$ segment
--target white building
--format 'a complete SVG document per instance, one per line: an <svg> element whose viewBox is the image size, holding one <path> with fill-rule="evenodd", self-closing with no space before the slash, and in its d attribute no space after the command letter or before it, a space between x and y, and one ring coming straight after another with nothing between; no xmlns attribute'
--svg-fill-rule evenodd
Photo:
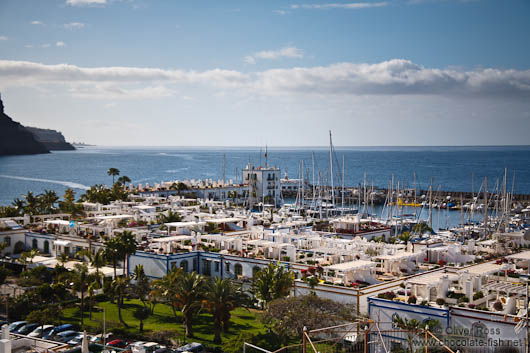
<svg viewBox="0 0 530 353"><path fill-rule="evenodd" d="M259 203L266 204L272 204L279 207L281 196L280 169L275 167L255 167L249 163L242 172L243 182L249 186L249 205L253 206Z"/></svg>

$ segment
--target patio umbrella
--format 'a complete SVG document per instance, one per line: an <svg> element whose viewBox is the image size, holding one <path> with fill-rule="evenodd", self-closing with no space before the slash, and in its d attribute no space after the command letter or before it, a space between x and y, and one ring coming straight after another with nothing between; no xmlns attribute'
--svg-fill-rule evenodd
<svg viewBox="0 0 530 353"><path fill-rule="evenodd" d="M82 342L81 353L89 353L88 342L87 334L86 333L86 329L83 333L83 338Z"/></svg>

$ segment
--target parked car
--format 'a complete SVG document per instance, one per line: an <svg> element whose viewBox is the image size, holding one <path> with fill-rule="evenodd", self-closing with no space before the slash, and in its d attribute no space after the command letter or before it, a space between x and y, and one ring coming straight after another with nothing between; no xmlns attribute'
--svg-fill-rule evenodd
<svg viewBox="0 0 530 353"><path fill-rule="evenodd" d="M15 332L17 331L29 322L26 321L18 321L11 323L8 327L10 332L16 333Z"/></svg>
<svg viewBox="0 0 530 353"><path fill-rule="evenodd" d="M42 339L50 339L59 333L69 330L73 330L74 329L74 325L70 324L64 324L54 328L53 330L46 335L43 335Z"/></svg>
<svg viewBox="0 0 530 353"><path fill-rule="evenodd" d="M68 330L59 333L54 336L53 336L52 340L65 343L69 341L75 337L79 334L79 332L72 330Z"/></svg>
<svg viewBox="0 0 530 353"><path fill-rule="evenodd" d="M176 349L176 352L183 353L183 352L200 353L206 353L204 346L202 344L195 342L193 342L181 347L180 347Z"/></svg>
<svg viewBox="0 0 530 353"><path fill-rule="evenodd" d="M72 346L76 346L82 344L83 337L84 335L83 333L79 333L79 334L69 341L67 343ZM90 343L91 336L89 335L87 335L87 339Z"/></svg>
<svg viewBox="0 0 530 353"><path fill-rule="evenodd" d="M122 349L126 348L129 344L128 342L120 339L116 339L107 343L107 347L108 346L119 348L123 348Z"/></svg>
<svg viewBox="0 0 530 353"><path fill-rule="evenodd" d="M97 334L99 335L92 336L90 340L90 344L91 343L103 344L103 334ZM109 341L109 338L112 337L113 333L111 332L107 332L105 336L106 336L106 341Z"/></svg>
<svg viewBox="0 0 530 353"><path fill-rule="evenodd" d="M36 323L28 323L20 328L17 332L19 334L26 335L30 333L34 330L40 326L40 324Z"/></svg>
<svg viewBox="0 0 530 353"><path fill-rule="evenodd" d="M130 349L132 353L137 353L141 352L146 353L152 353L156 351L161 348L165 348L165 347L156 342L150 342L136 341L138 342L131 343L128 348Z"/></svg>
<svg viewBox="0 0 530 353"><path fill-rule="evenodd" d="M30 333L29 332L28 337L37 337L39 338L48 335L54 328L54 326L52 325L44 325L38 327Z"/></svg>

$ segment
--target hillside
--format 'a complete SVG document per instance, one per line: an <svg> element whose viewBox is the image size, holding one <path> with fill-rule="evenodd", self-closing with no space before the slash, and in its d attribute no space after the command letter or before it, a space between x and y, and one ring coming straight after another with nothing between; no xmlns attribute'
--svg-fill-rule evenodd
<svg viewBox="0 0 530 353"><path fill-rule="evenodd" d="M38 128L34 127L26 127L26 129L32 133L38 142L43 144L50 150L75 150L74 146L66 141L62 133L55 130Z"/></svg>
<svg viewBox="0 0 530 353"><path fill-rule="evenodd" d="M12 120L9 116L4 113L4 106L2 101L0 98L0 156L5 155L17 155L36 154L49 153L49 149L42 143L37 141L32 133L19 123Z"/></svg>

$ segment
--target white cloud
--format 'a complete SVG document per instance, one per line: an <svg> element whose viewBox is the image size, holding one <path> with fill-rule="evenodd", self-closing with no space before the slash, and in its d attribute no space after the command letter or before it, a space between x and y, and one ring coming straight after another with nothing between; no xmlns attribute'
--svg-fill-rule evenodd
<svg viewBox="0 0 530 353"><path fill-rule="evenodd" d="M51 45L49 43L46 43L39 46L42 48L49 48Z"/></svg>
<svg viewBox="0 0 530 353"><path fill-rule="evenodd" d="M286 15L287 13L287 11L283 10L275 10L272 12L280 15Z"/></svg>
<svg viewBox="0 0 530 353"><path fill-rule="evenodd" d="M85 27L85 25L84 23L76 22L71 22L63 25L66 29L75 30L81 29Z"/></svg>
<svg viewBox="0 0 530 353"><path fill-rule="evenodd" d="M256 89L270 94L287 93L331 94L336 95L404 95L409 94L424 95L469 96L481 95L511 97L522 96L530 98L530 70L481 69L470 71L461 71L446 69L428 69L407 60L396 59L374 64L363 64L341 63L320 67L269 70L258 74Z"/></svg>
<svg viewBox="0 0 530 353"><path fill-rule="evenodd" d="M69 93L73 96L82 98L101 99L148 99L169 97L175 95L175 91L164 86L154 86L125 88L115 84L104 83L100 83L95 85L89 85L83 84L74 86L69 89Z"/></svg>
<svg viewBox="0 0 530 353"><path fill-rule="evenodd" d="M244 61L249 64L255 64L256 62L255 58L252 56L246 56L245 58L244 56Z"/></svg>
<svg viewBox="0 0 530 353"><path fill-rule="evenodd" d="M291 5L292 9L348 9L361 9L379 7L384 7L390 4L387 2L358 2L356 3L336 3L314 4Z"/></svg>
<svg viewBox="0 0 530 353"><path fill-rule="evenodd" d="M530 101L530 70L482 69L463 71L448 69L425 68L408 60L395 59L373 64L338 63L326 66L274 69L248 74L237 71L217 69L202 71L174 70L155 68L119 67L103 67L89 68L66 64L50 65L24 61L0 60L0 81L4 87L11 86L31 86L64 85L72 95L84 97L92 96L107 98L145 97L149 98L173 96L175 92L173 85L179 84L189 86L200 85L212 88L223 94L231 91L244 94L269 96L318 95L332 97L382 95L394 96L413 95L426 95L462 98L471 97L506 98L520 99Z"/></svg>
<svg viewBox="0 0 530 353"><path fill-rule="evenodd" d="M35 20L30 23L33 25L44 25L44 23L38 20Z"/></svg>
<svg viewBox="0 0 530 353"><path fill-rule="evenodd" d="M62 41L59 41L55 43L55 46L59 47L63 47L67 45Z"/></svg>
<svg viewBox="0 0 530 353"><path fill-rule="evenodd" d="M250 64L255 64L256 59L266 59L273 60L283 58L303 58L303 50L290 46L292 47L286 47L276 50L261 51L245 57L244 61Z"/></svg>
<svg viewBox="0 0 530 353"><path fill-rule="evenodd" d="M85 6L100 5L104 5L108 2L105 0L66 0L66 4L73 6Z"/></svg>
<svg viewBox="0 0 530 353"><path fill-rule="evenodd" d="M0 41L7 41L8 39L8 37L6 36L0 36Z"/></svg>

